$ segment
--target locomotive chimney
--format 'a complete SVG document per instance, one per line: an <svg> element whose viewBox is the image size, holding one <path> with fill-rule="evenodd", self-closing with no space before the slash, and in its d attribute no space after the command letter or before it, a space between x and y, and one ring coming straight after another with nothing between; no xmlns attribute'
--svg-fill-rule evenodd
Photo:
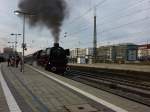
<svg viewBox="0 0 150 112"><path fill-rule="evenodd" d="M59 43L54 43L54 47L59 47Z"/></svg>

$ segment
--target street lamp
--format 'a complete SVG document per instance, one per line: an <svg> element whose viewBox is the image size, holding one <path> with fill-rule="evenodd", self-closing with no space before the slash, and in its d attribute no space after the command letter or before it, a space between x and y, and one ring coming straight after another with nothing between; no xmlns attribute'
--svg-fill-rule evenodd
<svg viewBox="0 0 150 112"><path fill-rule="evenodd" d="M25 36L25 22L26 16L34 16L38 14L34 13L29 13L25 11L23 11L17 10L13 12L17 15L21 14L19 15L23 15L23 34L22 32L23 36L22 49L22 66L21 71L24 72L24 52L26 49Z"/></svg>
<svg viewBox="0 0 150 112"><path fill-rule="evenodd" d="M18 44L17 40L18 36L20 36L22 34L12 33L9 35L15 36L15 51L17 54L17 42Z"/></svg>
<svg viewBox="0 0 150 112"><path fill-rule="evenodd" d="M13 44L9 47L12 47L14 50L14 43L16 42L8 42L9 44Z"/></svg>
<svg viewBox="0 0 150 112"><path fill-rule="evenodd" d="M34 14L30 14L26 12L17 10L13 12L17 15L21 14L22 16L23 14L23 34L22 32L23 36L22 49L22 66L21 71L24 72L24 51L26 50L25 37L25 23L26 15L32 15Z"/></svg>
<svg viewBox="0 0 150 112"><path fill-rule="evenodd" d="M22 64L21 68L21 72L24 72L24 51L26 47L25 44L26 46L25 41L25 18L26 14L24 12L17 10L13 12L17 15L21 14L22 16L23 14L23 34L22 32L23 36L22 49L22 63L21 66Z"/></svg>
<svg viewBox="0 0 150 112"><path fill-rule="evenodd" d="M68 37L67 36L67 32L64 33L64 38Z"/></svg>

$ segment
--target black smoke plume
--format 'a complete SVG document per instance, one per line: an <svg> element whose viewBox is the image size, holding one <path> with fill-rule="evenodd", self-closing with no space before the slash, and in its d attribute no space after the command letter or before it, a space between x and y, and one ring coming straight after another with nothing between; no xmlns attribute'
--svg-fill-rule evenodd
<svg viewBox="0 0 150 112"><path fill-rule="evenodd" d="M67 10L67 2L66 4L65 0L20 0L19 7L22 12L25 12L26 16L28 19L29 24L32 26L40 25L40 26L44 25L51 29L52 34L54 37L54 42L57 43L59 42L59 35L61 30L60 26L61 27L63 21L67 15L68 11Z"/></svg>

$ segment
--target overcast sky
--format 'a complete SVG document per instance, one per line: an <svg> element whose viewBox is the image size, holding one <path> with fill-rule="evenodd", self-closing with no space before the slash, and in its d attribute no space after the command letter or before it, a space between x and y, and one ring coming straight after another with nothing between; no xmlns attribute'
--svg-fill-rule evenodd
<svg viewBox="0 0 150 112"><path fill-rule="evenodd" d="M62 47L69 48L73 48L80 47L84 48L92 46L93 36L93 24L94 6L97 6L96 10L97 20L97 31L98 45L114 44L123 43L127 43L146 44L150 39L150 4L150 0L66 0L68 4L69 13L69 17L67 17L63 24L61 33L60 38L60 43ZM14 10L18 9L18 0L1 0L0 7L0 48L10 46L7 41L14 41L14 37L9 35L12 33L22 33L22 19L16 16L13 12ZM26 23L26 32L25 36L28 49L26 55L37 50L52 46L53 40L50 30L45 27L41 28L40 27L30 28ZM22 36L18 36L18 50L22 49L21 48ZM64 37L64 33L67 32L65 39ZM103 1L103 5L99 3Z"/></svg>

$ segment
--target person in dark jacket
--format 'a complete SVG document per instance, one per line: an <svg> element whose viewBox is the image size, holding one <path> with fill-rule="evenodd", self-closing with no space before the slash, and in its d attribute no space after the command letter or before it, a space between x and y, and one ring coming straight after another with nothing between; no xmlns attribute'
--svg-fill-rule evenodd
<svg viewBox="0 0 150 112"><path fill-rule="evenodd" d="M15 59L16 63L15 61L16 65L16 69L17 68L20 61L21 60L19 56L16 56L16 61Z"/></svg>
<svg viewBox="0 0 150 112"><path fill-rule="evenodd" d="M9 56L7 60L8 66L9 67L11 63L11 56Z"/></svg>

